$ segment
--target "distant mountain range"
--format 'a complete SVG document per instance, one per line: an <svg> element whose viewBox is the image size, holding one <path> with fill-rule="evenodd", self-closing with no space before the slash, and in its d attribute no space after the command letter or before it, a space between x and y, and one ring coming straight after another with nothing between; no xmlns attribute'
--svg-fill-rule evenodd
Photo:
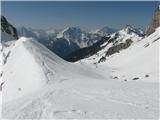
<svg viewBox="0 0 160 120"><path fill-rule="evenodd" d="M111 44L112 43L115 45L126 42L127 39L131 39L134 42L133 38L134 39L138 40L144 36L144 34L142 30L132 27L134 26L128 25L124 28L120 30L118 30L108 27L104 27L93 32L87 32L83 30L78 27L70 27L63 29L65 30L58 31L53 29L49 30L39 30L31 28L22 27L18 28L17 29L10 24L6 22L7 23L3 22L4 24L2 28L2 30L3 34L5 34L4 30L6 30L6 33L11 34L12 34L13 39L17 39L19 37L23 36L27 37L31 37L38 41L44 45L49 49L61 57L69 61L76 61L92 54L103 48L103 44L109 44L108 42L112 40ZM4 21L7 21L5 17L0 18ZM7 35L3 35L2 38L3 37L5 36L5 40Z"/></svg>
<svg viewBox="0 0 160 120"><path fill-rule="evenodd" d="M34 38L51 50L61 57L64 58L76 50L77 50L81 48L88 47L99 41L103 36L107 36L117 31L116 30L108 27L105 27L101 29L96 30L96 32L87 32L78 27L70 27L63 29L65 30L57 31L53 29L49 30L36 30L31 28L19 27L21 28L17 28L19 37L20 36L30 37Z"/></svg>

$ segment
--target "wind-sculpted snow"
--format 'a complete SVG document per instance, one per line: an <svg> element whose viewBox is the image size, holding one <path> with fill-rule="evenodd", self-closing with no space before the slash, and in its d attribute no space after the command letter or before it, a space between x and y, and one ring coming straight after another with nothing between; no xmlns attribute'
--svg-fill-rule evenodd
<svg viewBox="0 0 160 120"><path fill-rule="evenodd" d="M58 118L69 119L76 119L80 118L85 119L94 118L107 119L129 119L133 118L146 119L158 119L158 84L154 83L142 82L134 82L136 81L129 82L113 80L112 72L112 68L106 66L103 72L99 69L84 62L72 64L63 60L39 43L34 40L30 38L21 38L17 41L13 43L15 44L7 48L11 51L11 52L4 67L3 73L4 85L2 90L3 96L2 117L8 119L54 119Z"/></svg>

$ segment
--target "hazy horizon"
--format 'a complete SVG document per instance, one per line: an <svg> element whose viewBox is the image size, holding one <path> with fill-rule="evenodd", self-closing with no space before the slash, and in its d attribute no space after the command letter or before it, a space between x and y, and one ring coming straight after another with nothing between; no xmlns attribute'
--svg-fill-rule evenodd
<svg viewBox="0 0 160 120"><path fill-rule="evenodd" d="M83 30L90 31L107 26L112 28L119 29L123 27L127 24L129 24L140 28L145 29L146 27L150 22L154 11L157 6L158 6L159 2L157 1L143 1L139 2L135 1L130 2L128 1L123 2L119 1L115 2L108 1L98 2L99 1L87 2L82 1L76 2L74 1L70 2L60 1L62 2L54 1L38 1L40 2L32 1L2 1L2 15L4 15L11 23L17 27L23 27L21 26L37 29L63 29L67 27L73 27L77 26L83 29Z"/></svg>

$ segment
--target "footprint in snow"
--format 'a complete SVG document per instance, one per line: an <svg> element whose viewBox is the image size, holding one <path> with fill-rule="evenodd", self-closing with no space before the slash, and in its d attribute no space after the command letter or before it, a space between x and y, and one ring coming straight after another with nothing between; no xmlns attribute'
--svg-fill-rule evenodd
<svg viewBox="0 0 160 120"><path fill-rule="evenodd" d="M141 78L138 77L136 77L131 80L137 80Z"/></svg>
<svg viewBox="0 0 160 120"><path fill-rule="evenodd" d="M148 75L147 73L145 76L146 78L150 76Z"/></svg>

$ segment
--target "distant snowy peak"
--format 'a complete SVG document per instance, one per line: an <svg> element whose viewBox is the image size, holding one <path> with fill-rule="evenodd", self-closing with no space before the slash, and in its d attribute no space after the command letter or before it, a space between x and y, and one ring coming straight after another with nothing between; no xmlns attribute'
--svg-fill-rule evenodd
<svg viewBox="0 0 160 120"><path fill-rule="evenodd" d="M60 32L57 36L57 38L62 38L66 39L70 44L71 41L76 42L77 42L77 45L78 43L80 47L80 44L78 42L82 42L82 37L83 31L78 27L69 27L67 28L66 28Z"/></svg>
<svg viewBox="0 0 160 120"><path fill-rule="evenodd" d="M134 42L141 40L144 36L144 32L139 28L136 28L130 25L126 25L124 28L112 34L111 33L111 38L115 39L116 42L121 43L119 42L124 42L128 39L130 39Z"/></svg>
<svg viewBox="0 0 160 120"><path fill-rule="evenodd" d="M140 36L144 36L144 32L139 28L137 28L131 25L126 25L126 26L123 30L127 32L128 34L133 33L134 33Z"/></svg>
<svg viewBox="0 0 160 120"><path fill-rule="evenodd" d="M81 28L77 27L70 27L66 28L60 32L58 33L56 38L62 38L66 39L69 43L72 42L76 43L80 48L87 47L98 41L100 38L100 36L99 35L95 35L90 33L88 33L82 30Z"/></svg>
<svg viewBox="0 0 160 120"><path fill-rule="evenodd" d="M82 31L79 27L68 27L66 28L60 32L57 36L57 38L59 38L66 37L66 38L70 36L73 37L77 37L75 36L79 37L77 36L81 35Z"/></svg>
<svg viewBox="0 0 160 120"><path fill-rule="evenodd" d="M118 30L105 26L107 27L104 27L95 31L94 33L96 33L102 36L107 36L117 31Z"/></svg>
<svg viewBox="0 0 160 120"><path fill-rule="evenodd" d="M50 36L56 37L57 35L58 33L59 35L60 30L54 29L48 29L50 30L46 30L46 34L48 34Z"/></svg>

